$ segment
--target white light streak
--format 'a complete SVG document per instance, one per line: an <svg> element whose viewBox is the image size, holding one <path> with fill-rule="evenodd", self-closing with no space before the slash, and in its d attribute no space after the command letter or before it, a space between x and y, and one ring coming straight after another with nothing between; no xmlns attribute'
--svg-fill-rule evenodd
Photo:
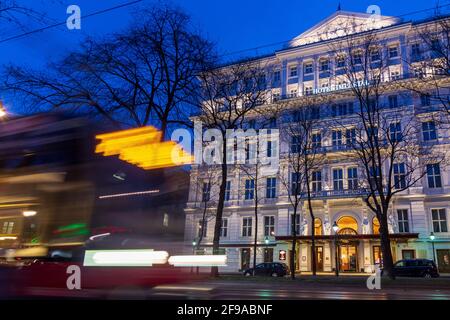
<svg viewBox="0 0 450 320"><path fill-rule="evenodd" d="M172 265L179 267L192 267L196 266L200 267L221 266L227 266L227 255L185 255L183 256L171 256L168 261Z"/></svg>
<svg viewBox="0 0 450 320"><path fill-rule="evenodd" d="M99 199L103 199L120 197L131 196L141 195L157 193L161 190L149 190L147 191L143 191L126 193L112 194L99 196Z"/></svg>

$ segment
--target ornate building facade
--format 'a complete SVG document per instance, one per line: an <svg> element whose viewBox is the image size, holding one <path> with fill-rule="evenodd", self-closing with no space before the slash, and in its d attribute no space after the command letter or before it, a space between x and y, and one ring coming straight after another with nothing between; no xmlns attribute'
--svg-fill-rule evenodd
<svg viewBox="0 0 450 320"><path fill-rule="evenodd" d="M255 228L254 206L255 191L259 196L257 262L285 262L289 265L293 225L298 231L295 268L302 273L311 271L312 254L316 256L317 271L332 272L337 267L343 272L373 272L376 265L382 262L378 220L363 200L365 189L360 187L361 168L345 154L351 151L345 142L351 135L351 130L332 130L336 119L345 119L349 124L357 119L354 115L355 99L349 98L349 89L341 78L339 58L333 54L331 48L344 41L342 32L355 34L367 32L366 23L370 15L341 11L337 12L292 40L290 46L260 59L267 67L267 99L260 108L276 107L287 111L308 99L320 108L323 128L315 128L318 143L326 160L313 176L312 186L315 221L310 220L306 203L302 203L297 221L292 221L292 206L288 199L288 191L280 181L288 179L289 173L281 169L275 174L261 178L260 186L255 190L255 183L237 167L231 167L228 174L220 246L226 250L228 266L220 268L222 272L236 272L252 266L253 244ZM423 258L434 259L443 273L450 272L450 225L448 217L450 213L450 168L443 162L436 165L429 165L419 182L395 196L389 209L388 224L394 261L411 258ZM396 18L382 16L372 23L372 29L382 40L378 54L371 59L386 59L388 66L382 75L386 88L379 100L391 109L401 110L406 118L413 118L420 131L417 137L417 144L433 144L433 148L446 151L450 142L450 132L438 124L433 116L436 107L427 95L408 89L407 83L413 83L424 71L421 63L427 56L427 52L416 31L434 21L403 22ZM185 210L186 216L185 240L187 244L197 244L200 236L202 249L211 250L214 229L214 207L206 208L204 200L219 194L218 186L205 183L199 166L192 167L189 199ZM280 168L284 167L283 156L293 147L290 139L280 139ZM311 249L311 228L314 224L316 244L315 253ZM276 127L281 128L290 117L275 118ZM202 224L204 210L211 211L211 218ZM335 222L338 227L337 236L331 228Z"/></svg>

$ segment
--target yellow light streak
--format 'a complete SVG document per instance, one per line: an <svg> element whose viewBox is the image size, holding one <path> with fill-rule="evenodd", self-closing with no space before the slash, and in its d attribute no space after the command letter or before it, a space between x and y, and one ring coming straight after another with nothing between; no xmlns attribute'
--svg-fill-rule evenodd
<svg viewBox="0 0 450 320"><path fill-rule="evenodd" d="M95 152L100 153L104 156L109 156L118 155L120 159L147 170L183 165L192 163L193 157L173 141L165 141L161 142L162 137L162 133L152 126L126 130L110 133L98 135L95 137L101 141L97 146Z"/></svg>

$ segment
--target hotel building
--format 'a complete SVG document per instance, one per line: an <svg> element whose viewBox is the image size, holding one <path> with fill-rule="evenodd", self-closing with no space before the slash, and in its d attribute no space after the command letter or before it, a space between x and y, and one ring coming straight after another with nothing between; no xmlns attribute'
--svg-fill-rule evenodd
<svg viewBox="0 0 450 320"><path fill-rule="evenodd" d="M322 168L313 175L313 202L315 221L311 221L305 203L301 207L295 225L298 231L296 269L300 272L310 272L312 254L316 255L318 272L333 272L338 261L340 272L372 272L382 258L378 231L379 225L374 214L363 201L364 190L357 187L362 168L348 160L345 140L349 136L328 126L322 135L318 132L318 141L327 159ZM352 121L357 98L349 98L349 89L341 80L341 61L329 49L343 41L342 26L354 26L344 32L356 34L366 32L365 25L370 18L368 14L348 12L340 10L292 40L288 47L258 59L268 66L266 79L267 99L260 108L275 106L289 113L297 105L305 105L301 100L317 98L317 106L324 125L339 117ZM254 192L259 192L261 200L259 205L257 263L280 261L291 264L289 251L292 244L292 206L288 200L287 190L280 183L283 170L274 175L262 178L263 190L255 190L253 181L236 167L229 167L220 243L227 255L227 266L219 268L221 272L236 272L252 266L254 231ZM394 262L402 259L413 258L435 259L441 273L450 273L450 235L450 174L448 165L440 164L428 166L426 174L416 185L396 195L391 203L389 218L389 229ZM382 41L377 58L388 61L387 71L382 76L387 87L380 101L390 108L398 109L415 118L420 129L416 143L431 144L440 151L448 149L450 141L449 131L440 127L431 116L437 106L430 100L429 95L406 89L408 83L422 76L422 61L430 58L430 53L417 34L418 29L436 21L404 22L397 18L383 16L372 22L373 30ZM185 241L190 247L203 232L201 247L207 251L211 249L215 222L212 216L202 229L203 199L219 192L218 186L205 184L197 165L191 170L189 199L185 210L186 216ZM281 138L280 145L280 160L282 166L283 156L292 146ZM310 231L314 223L316 238L316 251L312 253ZM339 227L337 247L332 226L335 221ZM288 117L278 117L275 125L281 128Z"/></svg>

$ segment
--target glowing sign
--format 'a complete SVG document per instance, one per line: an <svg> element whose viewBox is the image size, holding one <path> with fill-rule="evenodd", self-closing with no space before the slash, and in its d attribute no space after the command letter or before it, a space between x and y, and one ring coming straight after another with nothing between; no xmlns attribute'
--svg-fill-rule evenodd
<svg viewBox="0 0 450 320"><path fill-rule="evenodd" d="M126 130L110 133L98 135L95 137L101 141L96 148L96 153L100 153L104 156L118 155L120 159L147 170L175 166L192 163L193 157L182 149L178 144L173 141L162 141L162 133L152 126Z"/></svg>

